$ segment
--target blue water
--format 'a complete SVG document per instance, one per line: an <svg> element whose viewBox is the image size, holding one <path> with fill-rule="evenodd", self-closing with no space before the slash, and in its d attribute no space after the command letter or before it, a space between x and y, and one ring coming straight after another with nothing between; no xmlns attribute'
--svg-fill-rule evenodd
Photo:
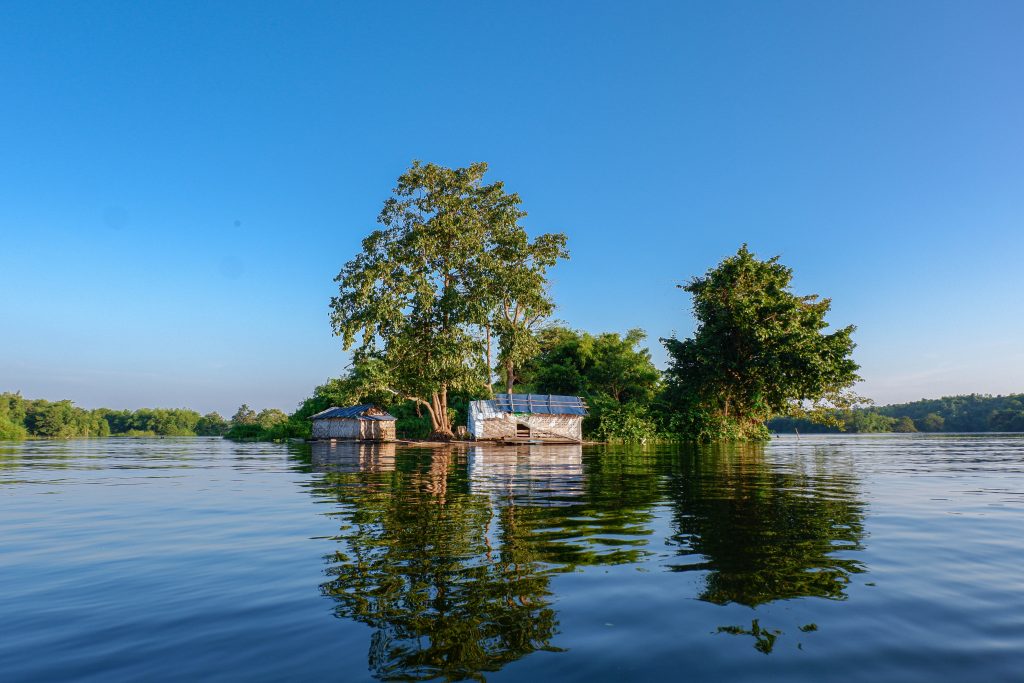
<svg viewBox="0 0 1024 683"><path fill-rule="evenodd" d="M0 443L0 680L403 680L418 679L557 680L1024 681L1024 437L1017 435L861 435L777 439L762 447L498 447L458 449L354 445L236 444L218 439L109 439Z"/></svg>

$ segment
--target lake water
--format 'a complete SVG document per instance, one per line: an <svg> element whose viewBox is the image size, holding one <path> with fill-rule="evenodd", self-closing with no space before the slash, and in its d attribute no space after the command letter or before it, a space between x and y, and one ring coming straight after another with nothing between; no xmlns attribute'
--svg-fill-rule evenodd
<svg viewBox="0 0 1024 683"><path fill-rule="evenodd" d="M483 679L497 680L1024 681L1024 437L1017 435L861 435L777 439L762 447L483 447L457 450L357 445L236 444L218 439L104 439L0 444L0 680L23 681Z"/></svg>

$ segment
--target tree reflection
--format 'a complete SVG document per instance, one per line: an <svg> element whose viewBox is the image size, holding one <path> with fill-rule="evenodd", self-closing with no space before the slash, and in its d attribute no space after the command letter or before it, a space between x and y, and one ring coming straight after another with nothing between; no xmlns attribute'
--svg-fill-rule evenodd
<svg viewBox="0 0 1024 683"><path fill-rule="evenodd" d="M552 604L552 575L591 566L643 564L703 575L699 598L716 604L737 603L754 607L776 600L811 596L842 600L850 576L864 569L848 552L860 550L863 536L863 504L856 498L856 479L833 454L766 460L763 447L605 449L585 458L580 447L475 447L467 449L396 447L392 444L317 444L300 460L321 475L314 482L315 493L338 503L336 514L341 527L321 591L335 603L336 615L372 626L368 665L379 679L400 680L479 678L537 650L553 650L559 622ZM718 632L753 637L759 651L770 653L781 631L754 620L750 627L725 625ZM669 515L674 556L665 563L661 537L653 538L657 515Z"/></svg>
<svg viewBox="0 0 1024 683"><path fill-rule="evenodd" d="M753 606L787 598L812 597L843 599L851 575L864 571L860 562L844 553L862 549L863 527L863 504L857 499L854 476L841 470L836 461L822 454L806 462L775 470L765 462L763 445L746 445L687 449L681 455L681 467L669 479L668 494L675 506L672 542L680 547L678 553L693 560L671 567L677 571L708 571L700 599L719 604L734 603Z"/></svg>
<svg viewBox="0 0 1024 683"><path fill-rule="evenodd" d="M431 450L404 456L393 470L385 472L329 472L321 485L342 503L348 527L339 541L342 549L330 556L329 580L321 586L322 593L336 601L336 613L374 627L369 656L370 668L378 678L407 680L480 678L480 672L493 671L537 649L552 649L550 642L557 629L556 615L549 603L549 580L529 544L520 541L521 527L505 511L494 512L486 497L470 495L464 468L456 466L464 456L445 450Z"/></svg>

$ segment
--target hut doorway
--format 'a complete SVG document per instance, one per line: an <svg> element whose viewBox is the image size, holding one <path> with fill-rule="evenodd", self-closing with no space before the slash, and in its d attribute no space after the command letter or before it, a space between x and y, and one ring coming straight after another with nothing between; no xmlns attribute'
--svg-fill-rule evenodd
<svg viewBox="0 0 1024 683"><path fill-rule="evenodd" d="M516 438L530 438L531 435L530 428L527 424L521 423L516 423Z"/></svg>

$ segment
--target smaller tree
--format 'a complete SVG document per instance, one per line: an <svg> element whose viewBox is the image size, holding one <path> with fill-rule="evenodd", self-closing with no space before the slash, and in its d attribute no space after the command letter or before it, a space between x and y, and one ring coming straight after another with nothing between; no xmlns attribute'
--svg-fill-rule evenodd
<svg viewBox="0 0 1024 683"><path fill-rule="evenodd" d="M238 409L231 419L231 426L253 424L257 424L257 416L255 411L250 408L247 404L242 404Z"/></svg>
<svg viewBox="0 0 1024 683"><path fill-rule="evenodd" d="M913 420L907 416L903 416L897 419L893 427L893 431L897 433L914 433L918 431Z"/></svg>
<svg viewBox="0 0 1024 683"><path fill-rule="evenodd" d="M693 310L697 325L693 337L681 340L674 337L662 340L669 354L668 397L674 409L676 428L691 436L706 439L761 439L769 437L764 423L774 415L835 415L835 409L849 409L860 400L848 390L858 379L858 365L851 359L853 325L825 334L830 301L814 295L800 296L791 292L792 270L780 263L777 257L759 261L745 246L700 277L680 287L693 297Z"/></svg>
<svg viewBox="0 0 1024 683"><path fill-rule="evenodd" d="M928 432L940 432L944 430L945 421L943 417L935 412L930 412L914 424L919 431Z"/></svg>
<svg viewBox="0 0 1024 683"><path fill-rule="evenodd" d="M220 414L215 412L204 414L197 423L195 429L196 436L223 436L226 432L228 428L228 424Z"/></svg>
<svg viewBox="0 0 1024 683"><path fill-rule="evenodd" d="M562 327L551 327L543 330L539 336L540 353L526 368L526 378L539 393L579 395L589 398L603 397L618 403L637 401L647 404L659 390L661 374L653 364L649 350L641 346L647 335L640 329L629 330L626 334L612 333L591 334Z"/></svg>
<svg viewBox="0 0 1024 683"><path fill-rule="evenodd" d="M288 415L279 409L270 408L272 409L265 409L259 412L256 417L256 422L263 430L268 430L276 425L284 423L288 421Z"/></svg>

